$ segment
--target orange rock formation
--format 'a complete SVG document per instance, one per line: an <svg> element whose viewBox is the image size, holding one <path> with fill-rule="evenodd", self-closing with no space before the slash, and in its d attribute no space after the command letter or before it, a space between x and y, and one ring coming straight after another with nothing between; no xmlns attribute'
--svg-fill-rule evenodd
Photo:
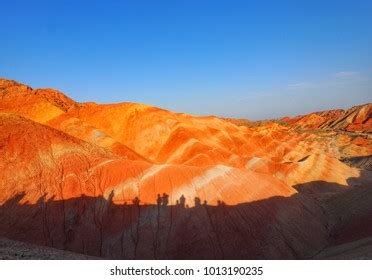
<svg viewBox="0 0 372 280"><path fill-rule="evenodd" d="M215 117L197 117L168 111L143 104L125 103L105 105L76 102L54 89L34 89L13 81L0 78L0 235L19 240L107 258L307 258L340 240L355 241L346 228L344 235L329 239L330 235L341 232L345 226L333 220L345 211L334 206L338 198L355 203L353 197L355 190L369 191L372 184L369 158L372 154L371 135L371 103L345 110L335 110L298 117L281 119L281 124L270 122L254 126ZM366 204L358 213L357 226L369 219L372 208ZM372 228L359 233L358 238L364 237L372 232Z"/></svg>

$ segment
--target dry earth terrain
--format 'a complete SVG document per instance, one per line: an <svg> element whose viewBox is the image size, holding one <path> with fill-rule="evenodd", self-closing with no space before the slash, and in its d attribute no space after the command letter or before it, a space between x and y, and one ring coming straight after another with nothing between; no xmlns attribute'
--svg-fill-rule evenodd
<svg viewBox="0 0 372 280"><path fill-rule="evenodd" d="M295 117L256 122L215 117L198 117L134 103L102 104L77 102L55 89L35 89L11 80L0 79L0 236L14 240L0 242L1 258L84 258L88 256L112 259L294 259L317 258L371 258L372 216L372 170L371 166L372 146L372 104L365 104L345 110L332 110ZM25 252L22 246L8 244L16 240L29 243Z"/></svg>

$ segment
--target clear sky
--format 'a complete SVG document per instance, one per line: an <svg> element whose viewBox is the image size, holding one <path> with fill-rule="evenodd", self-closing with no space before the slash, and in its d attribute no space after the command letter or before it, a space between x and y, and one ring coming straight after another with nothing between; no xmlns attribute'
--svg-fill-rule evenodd
<svg viewBox="0 0 372 280"><path fill-rule="evenodd" d="M256 119L299 114L317 110L349 106L372 101L372 1L342 0L275 1L195 0L143 1L139 0L115 1L30 1L2 0L0 18L0 76L28 84L33 87L52 87L60 90L78 101L92 101L103 103L130 101L145 103L172 110L200 115L213 115L242 117Z"/></svg>

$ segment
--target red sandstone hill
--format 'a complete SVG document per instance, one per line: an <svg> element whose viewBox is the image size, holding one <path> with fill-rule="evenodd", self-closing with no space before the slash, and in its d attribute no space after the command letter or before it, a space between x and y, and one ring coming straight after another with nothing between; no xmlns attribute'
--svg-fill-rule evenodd
<svg viewBox="0 0 372 280"><path fill-rule="evenodd" d="M365 132L372 132L372 105L371 103L363 105L355 106L349 109L345 110L339 109L312 113L307 115L299 116L292 118L287 117L280 120L294 128L311 129L330 129L350 131Z"/></svg>
<svg viewBox="0 0 372 280"><path fill-rule="evenodd" d="M312 130L316 129L327 130L333 130L351 132L365 132L369 133L372 132L372 103L352 107L346 110L340 109L322 111L294 117L285 117L277 119L260 121L250 121L246 119L236 119L230 118L224 119L240 126L253 127L251 128L272 126L278 128L287 127L293 129Z"/></svg>
<svg viewBox="0 0 372 280"><path fill-rule="evenodd" d="M216 117L197 117L168 111L143 104L127 103L112 104L78 103L54 89L37 90L13 81L0 79L0 226L0 236L106 258L309 258L327 246L355 241L372 233L372 228L364 227L372 215L369 199L372 176L367 164L372 152L371 139L369 133L371 104L352 108L346 111L329 111L292 119L284 119L286 125L270 123L249 127ZM353 215L346 214L345 209L356 209ZM164 198L157 202L158 193Z"/></svg>

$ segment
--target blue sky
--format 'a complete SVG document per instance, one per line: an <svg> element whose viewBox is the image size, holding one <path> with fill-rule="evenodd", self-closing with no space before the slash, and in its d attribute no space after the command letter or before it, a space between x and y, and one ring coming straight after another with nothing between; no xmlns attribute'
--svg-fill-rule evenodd
<svg viewBox="0 0 372 280"><path fill-rule="evenodd" d="M1 0L0 76L16 80L34 87L52 87L60 90L78 101L95 101L101 103L128 101L145 103L172 110L200 115L216 115L259 119L304 113L324 109L349 106L372 101L372 1L316 1L237 1L233 0L105 1L31 1Z"/></svg>

